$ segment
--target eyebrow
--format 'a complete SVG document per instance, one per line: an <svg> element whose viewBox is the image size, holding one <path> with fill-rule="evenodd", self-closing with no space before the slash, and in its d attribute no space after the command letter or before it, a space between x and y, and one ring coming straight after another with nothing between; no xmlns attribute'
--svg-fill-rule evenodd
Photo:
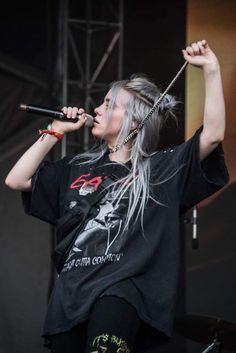
<svg viewBox="0 0 236 353"><path fill-rule="evenodd" d="M105 98L105 100L103 100L107 103L110 103L111 99L109 98ZM115 101L114 103L114 107L117 107L117 105Z"/></svg>

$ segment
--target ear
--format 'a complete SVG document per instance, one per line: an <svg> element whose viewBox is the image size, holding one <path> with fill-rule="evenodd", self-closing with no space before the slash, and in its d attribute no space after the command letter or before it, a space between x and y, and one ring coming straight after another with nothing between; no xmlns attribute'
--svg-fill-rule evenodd
<svg viewBox="0 0 236 353"><path fill-rule="evenodd" d="M131 131L135 130L138 126L140 124L136 121L138 120L133 119L132 122L131 127Z"/></svg>

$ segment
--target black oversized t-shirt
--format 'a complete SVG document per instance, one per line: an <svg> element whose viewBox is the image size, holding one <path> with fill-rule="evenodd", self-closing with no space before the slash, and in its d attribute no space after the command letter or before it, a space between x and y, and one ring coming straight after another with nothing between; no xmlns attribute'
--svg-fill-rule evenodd
<svg viewBox="0 0 236 353"><path fill-rule="evenodd" d="M94 208L89 218L79 230L62 271L57 279L49 302L43 335L48 336L68 330L77 324L88 319L92 306L99 297L106 295L115 295L121 297L135 307L141 320L149 327L170 336L174 314L180 249L179 234L179 224L180 214L223 187L229 181L221 144L203 161L199 160L199 129L192 138L186 142L163 151L158 151L151 157L150 198L145 209L142 229L140 221L131 224L128 230L123 232L124 220L127 214L128 197L126 193L118 205L112 203L114 195L110 189ZM79 165L75 163L68 163L68 157L54 163L45 162L34 176L32 193L22 193L26 212L52 224L63 214L65 207L75 207L83 197L93 192L113 173L120 179L129 172L130 164L123 165L109 161L107 154L95 165Z"/></svg>

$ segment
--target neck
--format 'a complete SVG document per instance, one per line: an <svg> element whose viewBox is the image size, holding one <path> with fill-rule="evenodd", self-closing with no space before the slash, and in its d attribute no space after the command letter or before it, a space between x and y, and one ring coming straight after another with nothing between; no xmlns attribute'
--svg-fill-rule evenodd
<svg viewBox="0 0 236 353"><path fill-rule="evenodd" d="M131 150L130 146L127 146L128 144L124 146L123 146L115 152L111 152L109 155L109 159L112 161L124 163L128 161L130 158L131 154Z"/></svg>

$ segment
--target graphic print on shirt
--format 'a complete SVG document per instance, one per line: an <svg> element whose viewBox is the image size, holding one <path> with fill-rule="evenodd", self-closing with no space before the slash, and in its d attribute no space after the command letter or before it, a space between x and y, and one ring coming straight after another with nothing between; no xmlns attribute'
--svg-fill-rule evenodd
<svg viewBox="0 0 236 353"><path fill-rule="evenodd" d="M115 191L107 192L107 193L97 206L98 213L93 219L89 220L84 229L78 236L74 244L64 265L62 272L65 272L72 269L72 268L98 265L107 262L119 262L123 254L121 250L126 235L122 234L123 219L127 205L125 202L126 197L122 199L119 205L114 206L112 202L113 202L115 195ZM79 177L76 181L71 184L75 189L75 186L80 187L78 191L81 196L96 191L98 186L102 181L101 177L95 177L89 180L86 180ZM74 206L74 201L71 201L71 205Z"/></svg>

